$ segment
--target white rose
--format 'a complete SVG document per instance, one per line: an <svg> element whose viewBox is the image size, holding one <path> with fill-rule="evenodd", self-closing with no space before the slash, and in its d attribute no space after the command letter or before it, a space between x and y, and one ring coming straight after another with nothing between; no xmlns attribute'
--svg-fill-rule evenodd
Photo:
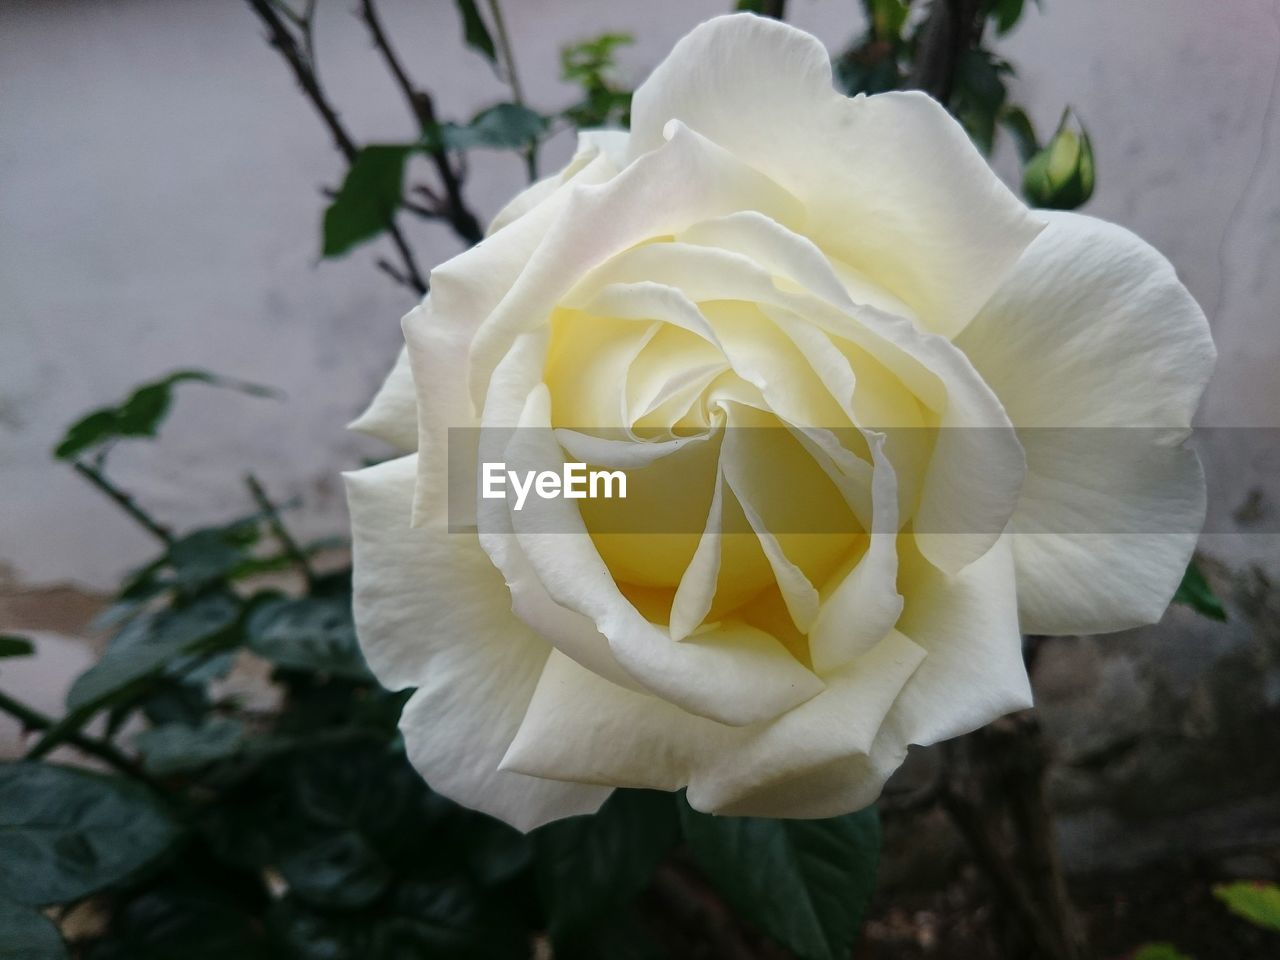
<svg viewBox="0 0 1280 960"><path fill-rule="evenodd" d="M1083 216L1029 211L998 181L945 110L919 93L844 98L832 90L828 53L807 33L742 14L708 21L684 38L635 95L631 133L586 133L569 167L513 200L482 243L432 271L432 294L403 321L408 350L357 427L418 452L347 476L354 532L356 623L369 666L388 688L416 688L401 720L410 759L437 791L523 828L596 809L615 785L687 790L699 811L786 817L828 817L870 804L912 744L934 744L1031 704L1019 633L1103 632L1157 620L1186 567L1205 505L1199 463L1180 446L1215 357L1205 319L1164 258L1129 232ZM698 533L602 533L592 523L660 502L546 500L517 512L501 501L475 501L480 534L449 532L448 482L476 475L476 453L448 460L449 428L561 427L548 451L549 429L522 431L508 458L543 465L571 459L645 466L667 511L698 510ZM1140 428L1100 456L1080 428ZM636 426L651 432L605 447L580 430ZM753 450L742 425L784 426L767 434L795 447ZM690 444L652 439L681 426ZM830 533L796 532L830 517Z"/></svg>

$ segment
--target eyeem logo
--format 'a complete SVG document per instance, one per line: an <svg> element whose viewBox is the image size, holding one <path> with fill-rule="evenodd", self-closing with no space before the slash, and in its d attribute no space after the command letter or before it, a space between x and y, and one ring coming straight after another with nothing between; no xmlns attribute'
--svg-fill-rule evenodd
<svg viewBox="0 0 1280 960"><path fill-rule="evenodd" d="M541 499L598 499L627 498L627 475L622 471L588 470L585 463L578 462L565 462L560 473L551 470L522 472L506 469L506 462L484 462L482 470L481 496L485 499L506 499L508 481L515 494L514 510L521 511L531 490Z"/></svg>

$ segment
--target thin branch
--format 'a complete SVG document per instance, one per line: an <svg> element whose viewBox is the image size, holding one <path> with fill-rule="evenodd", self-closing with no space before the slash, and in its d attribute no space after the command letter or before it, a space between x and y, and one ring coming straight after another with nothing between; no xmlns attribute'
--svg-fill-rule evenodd
<svg viewBox="0 0 1280 960"><path fill-rule="evenodd" d="M301 28L305 49L299 46L298 41L281 18L277 9L271 0L245 0L267 28L269 44L277 49L291 69L297 82L329 130L335 146L350 166L359 152L359 148L342 123L337 112L326 96L320 84L314 65L311 26L314 4L308 3L305 28ZM403 262L404 282L420 296L426 293L427 284L417 265L410 247L395 221L388 224L387 230Z"/></svg>
<svg viewBox="0 0 1280 960"><path fill-rule="evenodd" d="M79 733L67 736L66 742L86 754L96 757L123 774L145 780L145 776L140 773L137 764L110 743ZM56 721L40 712L0 692L0 710L13 716L28 730L46 730L54 726Z"/></svg>
<svg viewBox="0 0 1280 960"><path fill-rule="evenodd" d="M373 0L361 0L360 12L376 48L386 63L424 135L432 135L438 127L433 101L429 93L415 86L405 70L389 41ZM444 187L445 199L441 213L461 238L470 244L478 243L484 236L475 215L466 207L461 188L461 179L451 163L443 145L434 145L428 151Z"/></svg>
<svg viewBox="0 0 1280 960"><path fill-rule="evenodd" d="M316 574L305 552L288 531L284 524L277 507L269 498L260 481L252 474L246 474L245 483L251 495L266 519L274 535L284 551L297 566L304 576L309 586L314 585L317 579Z"/></svg>
<svg viewBox="0 0 1280 960"><path fill-rule="evenodd" d="M940 795L941 804L958 830L964 838L983 872L995 888L997 893L1017 915L1024 929L1043 956L1055 960L1067 960L1069 955L1055 936L1051 926L1027 892L1022 881L1005 858L996 839L990 834L977 805L950 788L944 788Z"/></svg>
<svg viewBox="0 0 1280 960"><path fill-rule="evenodd" d="M489 8L494 24L504 69L505 78L511 89L514 102L521 106L527 105L519 77L513 49L506 26L500 0L489 0ZM528 179L531 183L538 179L538 142L535 137L523 151Z"/></svg>
<svg viewBox="0 0 1280 960"><path fill-rule="evenodd" d="M520 82L511 44L499 0L487 0L497 35L498 47L500 51L506 80L511 88L514 101L523 106L525 102L522 86Z"/></svg>
<svg viewBox="0 0 1280 960"><path fill-rule="evenodd" d="M156 521L137 505L133 497L114 485L97 466L92 466L80 460L74 460L71 465L78 473L111 499L127 514L151 534L167 546L172 546L176 540L169 529Z"/></svg>
<svg viewBox="0 0 1280 960"><path fill-rule="evenodd" d="M336 111L328 100L321 87L313 64L283 21L275 5L269 0L245 0L267 28L269 42L288 63L296 80L323 120L333 139L335 146L349 163L353 162L359 149L344 127Z"/></svg>

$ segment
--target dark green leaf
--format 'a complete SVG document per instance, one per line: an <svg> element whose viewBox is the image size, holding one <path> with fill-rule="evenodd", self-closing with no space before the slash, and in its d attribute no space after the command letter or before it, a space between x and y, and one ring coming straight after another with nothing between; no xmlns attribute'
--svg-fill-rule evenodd
<svg viewBox="0 0 1280 960"><path fill-rule="evenodd" d="M966 49L960 55L955 76L955 88L952 95L951 109L979 148L986 154L990 153L993 145L996 123L1007 96L1007 89L1002 76L1009 71L1008 65L995 59L988 50Z"/></svg>
<svg viewBox="0 0 1280 960"><path fill-rule="evenodd" d="M874 891L881 839L879 820L874 807L846 816L823 820L781 820L711 816L698 813L682 803L683 832L695 859L724 898L742 915L805 960L834 960L848 956Z"/></svg>
<svg viewBox="0 0 1280 960"><path fill-rule="evenodd" d="M255 652L281 667L354 678L367 678L368 673L356 639L349 595L280 599L264 603L250 615L247 626L248 645Z"/></svg>
<svg viewBox="0 0 1280 960"><path fill-rule="evenodd" d="M55 925L36 909L0 898L0 960L66 960L68 954L64 943Z"/></svg>
<svg viewBox="0 0 1280 960"><path fill-rule="evenodd" d="M267 388L200 370L179 370L157 381L140 386L119 406L103 408L90 413L69 428L54 452L56 458L65 460L110 441L130 437L154 437L169 410L174 385L185 382L198 382L259 396L278 396L277 392Z"/></svg>
<svg viewBox="0 0 1280 960"><path fill-rule="evenodd" d="M1010 30L1018 21L1022 15L1026 0L995 0L993 7L993 14L996 20L997 33L1003 34Z"/></svg>
<svg viewBox="0 0 1280 960"><path fill-rule="evenodd" d="M0 637L0 658L30 656L34 651L34 647L31 641L23 637L3 633Z"/></svg>
<svg viewBox="0 0 1280 960"><path fill-rule="evenodd" d="M737 0L736 11L741 12L746 12L758 14L764 14L765 0Z"/></svg>
<svg viewBox="0 0 1280 960"><path fill-rule="evenodd" d="M1000 112L999 121L1014 139L1020 158L1025 165L1040 149L1034 127L1025 111L1020 107L1008 104Z"/></svg>
<svg viewBox="0 0 1280 960"><path fill-rule="evenodd" d="M910 11L909 0L864 0L864 7L871 25L873 36L878 40L893 43L899 40Z"/></svg>
<svg viewBox="0 0 1280 960"><path fill-rule="evenodd" d="M439 132L440 140L446 148L459 151L477 148L508 149L522 149L538 139L546 130L547 120L539 114L521 105L510 103L502 103L480 112L465 126L449 123L441 125Z"/></svg>
<svg viewBox="0 0 1280 960"><path fill-rule="evenodd" d="M613 80L615 50L619 47L632 42L632 37L624 34L608 33L592 39L567 46L561 50L562 79L582 88L584 99L563 111L563 115L580 128L606 126L614 123L629 124L631 93L620 88Z"/></svg>
<svg viewBox="0 0 1280 960"><path fill-rule="evenodd" d="M1204 575L1193 559L1184 574L1183 579L1174 596L1172 601L1189 606L1205 617L1222 622L1227 621L1227 615L1221 600L1216 596Z"/></svg>
<svg viewBox="0 0 1280 960"><path fill-rule="evenodd" d="M533 863L534 855L534 839L497 820L477 814L472 817L465 847L470 872L483 886L498 886L522 872Z"/></svg>
<svg viewBox="0 0 1280 960"><path fill-rule="evenodd" d="M1280 887L1273 883L1241 881L1234 883L1214 886L1213 895L1228 907L1231 912L1258 927L1280 932Z"/></svg>
<svg viewBox="0 0 1280 960"><path fill-rule="evenodd" d="M1193 960L1178 950L1173 944L1165 942L1157 942L1144 945L1132 954L1130 960Z"/></svg>
<svg viewBox="0 0 1280 960"><path fill-rule="evenodd" d="M224 635L239 617L240 605L235 596L219 592L205 595L186 607L135 620L112 642L102 660L76 680L67 696L67 709L77 711L106 701L138 680L160 672L183 656L213 652L224 642Z"/></svg>
<svg viewBox="0 0 1280 960"><path fill-rule="evenodd" d="M200 768L235 755L244 747L246 734L243 724L234 719L222 717L210 717L197 728L181 724L172 724L143 731L134 738L134 744L142 756L145 767L152 774L163 777Z"/></svg>
<svg viewBox="0 0 1280 960"><path fill-rule="evenodd" d="M391 225L395 213L401 202L403 176L406 159L414 149L414 145L380 144L364 147L359 151L336 196L324 213L322 257L335 257L380 234Z"/></svg>
<svg viewBox="0 0 1280 960"><path fill-rule="evenodd" d="M616 790L596 815L575 817L549 824L536 833L538 890L547 912L551 934L558 941L588 932L594 924L638 895L648 884L654 872L676 839L678 824L673 796L666 793L636 790Z"/></svg>
<svg viewBox="0 0 1280 960"><path fill-rule="evenodd" d="M249 551L259 540L261 535L260 516L255 514L218 527L202 528L180 538L157 560L133 574L120 595L122 600L140 600L154 596L166 589L176 588L193 594L223 579L235 579L244 574L257 571L258 566Z"/></svg>
<svg viewBox="0 0 1280 960"><path fill-rule="evenodd" d="M159 882L135 896L114 905L109 934L89 955L89 960L176 960L273 960L251 912L231 894L206 881L203 871L182 869L177 878L167 875Z"/></svg>
<svg viewBox="0 0 1280 960"><path fill-rule="evenodd" d="M524 960L530 953L523 929L501 901L485 901L478 890L464 882L442 881L404 884L398 889L390 906L392 916L376 925L371 956L412 958L429 957L435 960Z"/></svg>
<svg viewBox="0 0 1280 960"><path fill-rule="evenodd" d="M314 836L299 844L279 861L278 867L291 889L299 898L320 907L353 908L367 905L384 891L391 879L391 874L386 864L359 833L349 830L332 834Z"/></svg>
<svg viewBox="0 0 1280 960"><path fill-rule="evenodd" d="M0 765L0 879L0 896L34 906L62 903L79 898L123 880L164 853L176 839L179 830L168 814L148 790L131 781L47 764L15 763Z"/></svg>
<svg viewBox="0 0 1280 960"><path fill-rule="evenodd" d="M467 45L482 54L492 63L496 64L497 56L494 42L480 14L475 0L456 0L464 29L464 39Z"/></svg>

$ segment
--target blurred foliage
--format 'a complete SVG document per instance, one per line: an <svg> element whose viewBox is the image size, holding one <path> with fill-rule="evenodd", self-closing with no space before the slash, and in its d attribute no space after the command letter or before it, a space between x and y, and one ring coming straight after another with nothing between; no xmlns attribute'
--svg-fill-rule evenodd
<svg viewBox="0 0 1280 960"><path fill-rule="evenodd" d="M1001 129L1011 136L1024 167L1023 196L1034 206L1073 210L1085 204L1093 192L1094 162L1088 135L1072 115L1076 129L1065 129L1066 117L1051 142L1042 149L1027 111L1010 99L1009 82L1017 75L1014 67L996 54L989 44L990 36L1001 37L1017 25L1025 12L1025 0L981 0L973 5L975 22L952 28L971 31L971 37L944 52L954 59L940 97L986 156L995 150ZM931 39L933 6L911 0L862 0L867 28L835 61L836 79L848 94L871 94L917 87L920 61L932 52L925 49Z"/></svg>
<svg viewBox="0 0 1280 960"><path fill-rule="evenodd" d="M1263 930L1280 933L1280 886L1270 882L1256 881L1240 881L1218 885L1213 888L1213 896L1223 903L1231 913L1252 925ZM1144 945L1133 953L1130 960L1195 960L1179 950L1172 943L1157 942Z"/></svg>
<svg viewBox="0 0 1280 960"><path fill-rule="evenodd" d="M1215 887L1213 893L1232 913L1254 925L1265 929L1280 932L1280 887L1273 883L1251 882L1243 881Z"/></svg>
<svg viewBox="0 0 1280 960"><path fill-rule="evenodd" d="M616 52L619 47L631 44L634 40L629 34L607 33L592 39L567 46L561 50L561 79L579 87L583 93L582 101L563 110L562 114L579 129L611 126L628 127L630 122L631 93L620 86L614 78Z"/></svg>
<svg viewBox="0 0 1280 960"><path fill-rule="evenodd" d="M1172 944L1164 942L1158 942L1145 945L1132 954L1130 960L1193 960L1175 948Z"/></svg>
<svg viewBox="0 0 1280 960"><path fill-rule="evenodd" d="M1216 596L1202 571L1193 558L1173 598L1173 602L1188 606L1207 618L1223 622L1227 621L1227 615L1221 600Z"/></svg>

